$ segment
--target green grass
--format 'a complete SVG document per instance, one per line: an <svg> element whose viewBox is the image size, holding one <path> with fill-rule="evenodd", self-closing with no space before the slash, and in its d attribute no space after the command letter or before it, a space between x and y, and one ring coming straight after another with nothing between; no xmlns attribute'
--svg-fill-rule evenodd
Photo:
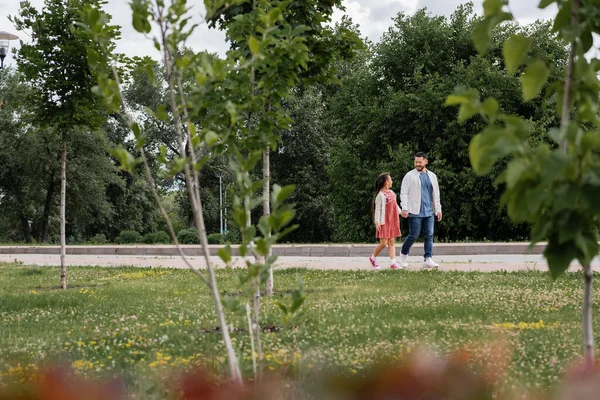
<svg viewBox="0 0 600 400"><path fill-rule="evenodd" d="M518 384L530 388L551 388L582 351L580 319L581 274L568 274L554 282L547 273L535 272L498 273L417 271L338 271L287 270L275 272L277 295L262 302L262 325L278 327L279 331L262 335L266 369L307 376L318 370L340 368L346 372L359 374L383 356L395 358L426 343L441 354L465 347L477 350L476 362L496 362L486 343L500 338L508 342L511 353L509 368L500 373L508 385ZM59 278L58 268L0 264L0 374L16 377L49 361L64 360L84 375L97 376L124 374L133 392L152 391L153 382L167 369L186 369L198 364L219 371L226 371L225 352L218 333L214 332L216 320L208 291L192 273L186 270L164 269L79 267L69 269L70 290L57 289ZM302 275L308 293L300 322L284 323L275 302L295 287L298 272ZM238 330L233 334L236 349L241 356L245 376L251 376L251 355L246 316L230 314L229 321ZM244 302L232 270L218 270L220 290Z"/></svg>

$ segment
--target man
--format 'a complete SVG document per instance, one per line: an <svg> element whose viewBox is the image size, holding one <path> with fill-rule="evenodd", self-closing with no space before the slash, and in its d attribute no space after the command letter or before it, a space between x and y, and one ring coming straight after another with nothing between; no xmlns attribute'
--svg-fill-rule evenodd
<svg viewBox="0 0 600 400"><path fill-rule="evenodd" d="M401 216L409 220L409 233L403 244L400 259L400 267L408 267L408 253L423 229L424 241L424 268L436 268L440 265L435 263L432 258L434 223L434 216L441 222L442 214L438 181L436 175L427 169L428 160L426 154L422 152L417 152L414 161L415 169L407 173L403 179L401 187Z"/></svg>

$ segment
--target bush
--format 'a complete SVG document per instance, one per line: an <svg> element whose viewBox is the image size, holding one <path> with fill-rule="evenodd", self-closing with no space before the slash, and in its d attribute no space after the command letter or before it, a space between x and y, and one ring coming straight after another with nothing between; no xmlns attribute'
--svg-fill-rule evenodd
<svg viewBox="0 0 600 400"><path fill-rule="evenodd" d="M225 242L225 235L223 235L219 233L212 233L207 236L208 244L224 244Z"/></svg>
<svg viewBox="0 0 600 400"><path fill-rule="evenodd" d="M171 239L170 237L166 232L162 231L158 231L156 232L148 233L143 237L142 242L146 244L167 244L171 243Z"/></svg>
<svg viewBox="0 0 600 400"><path fill-rule="evenodd" d="M180 231L177 235L178 240L180 244L199 244L198 233L196 229L194 228L187 228L189 229L184 229Z"/></svg>
<svg viewBox="0 0 600 400"><path fill-rule="evenodd" d="M230 231L225 234L216 233L212 233L207 236L208 244L224 244L228 243L235 244L239 244L241 240L240 232L236 230ZM180 231L177 235L178 239L181 244L200 244L199 242L197 230L194 228L189 228Z"/></svg>
<svg viewBox="0 0 600 400"><path fill-rule="evenodd" d="M134 244L139 243L142 241L142 237L140 233L136 231L128 230L124 231L123 230L115 240L116 244Z"/></svg>
<svg viewBox="0 0 600 400"><path fill-rule="evenodd" d="M241 234L239 230L235 229L231 231L228 231L225 235L225 243L236 244L242 243L241 242Z"/></svg>
<svg viewBox="0 0 600 400"><path fill-rule="evenodd" d="M99 245L106 244L107 242L106 236L103 234L97 234L93 236L92 236L88 242L91 244Z"/></svg>

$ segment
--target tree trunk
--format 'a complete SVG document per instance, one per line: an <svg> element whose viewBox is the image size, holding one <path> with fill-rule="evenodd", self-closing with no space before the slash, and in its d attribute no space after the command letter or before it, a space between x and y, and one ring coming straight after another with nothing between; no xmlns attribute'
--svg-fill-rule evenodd
<svg viewBox="0 0 600 400"><path fill-rule="evenodd" d="M60 245L61 243L60 258L61 263L60 286L63 289L67 289L65 256L66 258L66 218L65 214L66 192L66 175L67 153L66 135L63 132L61 144L62 149L61 164L61 183L60 206Z"/></svg>
<svg viewBox="0 0 600 400"><path fill-rule="evenodd" d="M586 368L592 368L594 365L594 358L595 360L593 337L592 314L592 288L593 274L590 262L583 266L584 272L584 288L583 311L583 325L584 347L584 359Z"/></svg>
<svg viewBox="0 0 600 400"><path fill-rule="evenodd" d="M32 242L32 238L28 221L27 217L25 215L21 214L20 218L22 230L23 232L23 236L26 243L30 243Z"/></svg>
<svg viewBox="0 0 600 400"><path fill-rule="evenodd" d="M42 218L41 224L42 226L39 238L40 242L44 243L48 241L49 220L53 202L54 200L54 194L56 186L55 183L55 175L52 171L48 185Z"/></svg>
<svg viewBox="0 0 600 400"><path fill-rule="evenodd" d="M255 379L260 382L262 378L262 364L263 358L261 338L260 315L260 299L261 295L260 290L260 277L256 277L253 286L255 290L254 299L253 298L254 306L253 304L254 316L253 325L255 338L256 342L256 349L258 356L258 364L255 375Z"/></svg>
<svg viewBox="0 0 600 400"><path fill-rule="evenodd" d="M561 118L561 128L565 136L568 127L570 118L571 96L571 88L573 80L574 68L574 61L576 53L576 42L574 39L570 45L566 77L564 85L564 91ZM579 9L579 4L580 0L573 0L571 8L571 22L575 27L578 23ZM567 152L568 143L565 137L560 143L560 147L563 151Z"/></svg>
<svg viewBox="0 0 600 400"><path fill-rule="evenodd" d="M202 247L209 277L210 288L224 344L226 348L232 381L239 386L243 386L242 377L238 359L232 344L218 287L216 277L209 254L208 244L203 214L203 210L200 193L198 186L198 174L195 168L197 160L193 148L191 133L187 130L187 139L184 135L175 96L176 89L171 67L173 59L168 49L166 34L166 28L163 23L161 10L157 22L160 26L165 70L165 77L168 84L169 101L172 109L177 137L180 150L186 156L188 145L192 143L191 156L193 169L187 162L184 167L184 172L189 199L193 210L194 218L198 233L199 240ZM181 82L179 77L178 82L178 88L183 106L182 108L185 122L189 127L189 118L187 114Z"/></svg>
<svg viewBox="0 0 600 400"><path fill-rule="evenodd" d="M270 150L268 147L263 154L263 216L270 216ZM265 283L265 295L272 295L274 286L273 270L271 265L269 269L268 277ZM269 257L271 254L271 249L269 249Z"/></svg>

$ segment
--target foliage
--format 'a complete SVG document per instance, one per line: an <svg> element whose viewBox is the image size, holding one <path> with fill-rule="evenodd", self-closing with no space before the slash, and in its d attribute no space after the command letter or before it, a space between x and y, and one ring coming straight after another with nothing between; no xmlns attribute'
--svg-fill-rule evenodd
<svg viewBox="0 0 600 400"><path fill-rule="evenodd" d="M555 81L549 80L551 73L565 73L529 51L530 39L522 35L511 36L504 44L505 63L512 73L519 71L523 99L527 102L534 100L545 88L545 98L556 98L556 110L560 113L566 108L561 127L548 130L549 143L543 142L532 148L527 145L531 130L529 121L496 106L500 103L489 93L482 93L475 89L460 89L446 101L448 105L459 105L459 119L464 120L476 115L485 120L487 126L472 139L469 149L470 160L476 172L487 175L500 159L510 158L497 181L503 184L502 202L513 222L530 222L532 244L544 240L549 242L544 253L553 276L560 276L574 259L587 266L599 251L596 219L600 213L597 200L600 193L600 136L597 131L600 121L597 111L599 99L597 95L600 85L597 75L600 60L595 58L587 59L584 55L591 47L591 34L597 30L595 14L582 14L575 24L568 17L571 13L571 2L559 4L559 11L552 28L559 38L574 43L574 69L565 71L572 75ZM487 0L486 18L480 23L493 27L504 19L512 19L512 15L504 10L504 3ZM487 39L475 37L482 52L487 48ZM567 93L563 83L572 78L573 89ZM573 120L569 121L568 111L574 105ZM526 68L520 73L522 64ZM554 2L544 2L544 6Z"/></svg>
<svg viewBox="0 0 600 400"><path fill-rule="evenodd" d="M89 239L88 243L98 245L102 245L107 243L107 240L105 235L103 234L96 234Z"/></svg>
<svg viewBox="0 0 600 400"><path fill-rule="evenodd" d="M139 232L130 230L126 230L121 232L120 233L114 241L118 244L136 244L142 242L142 236Z"/></svg>
<svg viewBox="0 0 600 400"><path fill-rule="evenodd" d="M395 182L392 190L398 191L402 176L412 168L414 152L425 151L429 156L431 169L439 177L445 221L436 227L436 238L443 240L521 240L527 236L528 225L514 225L498 207L501 189L492 185L501 168L494 169L490 177L476 176L469 166L468 143L485 125L485 120L479 117L459 125L453 109L443 108L446 98L459 81L466 86L479 86L486 94L502 98L502 112L518 115L531 122L531 144L547 142L546 130L560 123L554 112L556 105L552 99L535 99L532 103L522 100L519 78L508 72L500 61L503 39L519 32L530 38L532 52L544 59L556 60L557 72L551 76L555 79L567 56L562 41L551 36L549 23L536 23L523 27L512 25L494 34L489 52L479 56L471 39L479 17L474 15L472 5L461 5L451 17L434 16L421 9L411 16L400 13L394 20L394 24L377 45L343 70L341 90L331 92L328 97L328 110L325 116L327 132L334 138L328 170L332 189L332 201L335 212L336 241L371 241L374 237L370 208L374 178L381 172L390 171Z"/></svg>
<svg viewBox="0 0 600 400"><path fill-rule="evenodd" d="M189 228L181 230L177 234L177 238L180 244L200 244L198 238L198 232L196 228Z"/></svg>
<svg viewBox="0 0 600 400"><path fill-rule="evenodd" d="M143 236L141 242L147 244L169 244L172 242L170 237L167 232L163 231L159 231L157 232L152 232L147 234Z"/></svg>

